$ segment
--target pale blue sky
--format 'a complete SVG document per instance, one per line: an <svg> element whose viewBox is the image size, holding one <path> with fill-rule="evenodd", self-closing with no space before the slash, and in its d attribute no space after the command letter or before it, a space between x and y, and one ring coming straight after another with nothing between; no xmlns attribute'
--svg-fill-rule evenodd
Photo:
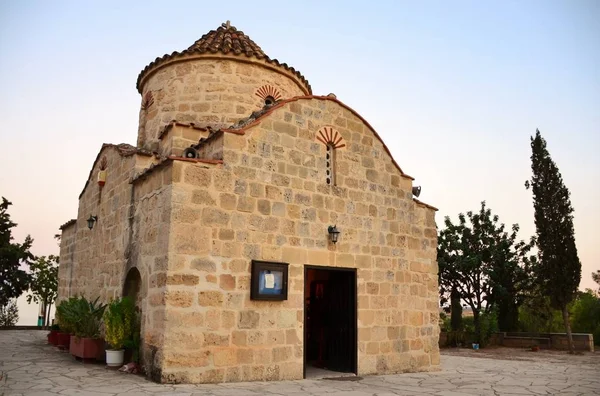
<svg viewBox="0 0 600 396"><path fill-rule="evenodd" d="M13 201L12 216L18 224L17 240L29 233L35 238L34 253L51 254L59 251L52 237L60 224L76 216L78 196L102 142L135 144L140 97L134 87L138 73L157 56L187 48L200 36L227 20L258 43L268 55L294 66L307 77L316 95L332 93L365 117L381 135L401 167L423 187L421 199L440 208L436 221L441 225L443 216L476 209L483 199L504 222L521 224L523 239L534 233L531 193L522 186L530 174L529 136L539 127L573 197L577 244L583 265L582 287L594 286L589 273L600 268L600 248L597 226L600 221L600 52L600 1L373 1L320 1L285 2L131 1L0 1L0 194Z"/></svg>

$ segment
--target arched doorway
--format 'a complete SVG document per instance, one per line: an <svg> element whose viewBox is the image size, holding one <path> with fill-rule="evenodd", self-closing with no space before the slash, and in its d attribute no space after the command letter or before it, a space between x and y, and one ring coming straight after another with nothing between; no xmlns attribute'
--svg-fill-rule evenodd
<svg viewBox="0 0 600 396"><path fill-rule="evenodd" d="M125 359L127 362L132 361L139 364L140 362L141 336L142 308L142 304L143 294L141 289L142 281L140 273L137 268L133 267L127 273L123 286L123 291L122 296L131 298L135 305L136 316L133 331L133 344L127 347L125 353Z"/></svg>
<svg viewBox="0 0 600 396"><path fill-rule="evenodd" d="M139 310L141 307L141 295L140 291L141 287L141 277L140 273L138 269L134 267L129 270L125 279L123 290L123 297L127 296L131 298L135 303L136 306Z"/></svg>

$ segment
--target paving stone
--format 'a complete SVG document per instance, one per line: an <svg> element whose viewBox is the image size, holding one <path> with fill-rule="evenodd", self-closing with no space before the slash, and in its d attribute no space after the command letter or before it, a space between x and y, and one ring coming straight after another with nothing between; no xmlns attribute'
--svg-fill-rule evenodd
<svg viewBox="0 0 600 396"><path fill-rule="evenodd" d="M167 385L150 382L141 376L124 374L106 369L101 365L83 365L72 358L69 354L60 352L45 343L45 331L0 331L0 370L8 374L6 384L0 386L0 395L3 391L6 396L71 395L86 396L149 396L153 395L200 396L310 396L317 395L340 396L384 396L407 395L449 396L470 395L486 396L513 395L600 395L600 352L574 356L564 353L528 354L517 350L509 351L510 359L496 351L483 352L476 354L453 350L442 352L442 371L429 373L410 373L394 375L368 376L358 381L307 380L272 382L233 383L202 385Z"/></svg>

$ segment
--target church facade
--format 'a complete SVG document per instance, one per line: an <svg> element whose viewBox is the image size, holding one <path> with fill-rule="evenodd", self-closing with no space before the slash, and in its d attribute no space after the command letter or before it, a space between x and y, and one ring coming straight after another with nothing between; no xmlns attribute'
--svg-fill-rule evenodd
<svg viewBox="0 0 600 396"><path fill-rule="evenodd" d="M132 295L141 312L142 364L152 380L169 383L205 383L268 380L301 379L314 368L362 375L437 370L439 366L436 209L414 198L413 179L400 168L377 133L359 114L332 95L314 95L308 81L296 69L269 57L248 36L227 23L204 35L188 49L158 58L140 73L136 86L142 97L137 145L104 144L96 158L79 199L78 217L62 225L59 278L59 300L78 294L105 300Z"/></svg>

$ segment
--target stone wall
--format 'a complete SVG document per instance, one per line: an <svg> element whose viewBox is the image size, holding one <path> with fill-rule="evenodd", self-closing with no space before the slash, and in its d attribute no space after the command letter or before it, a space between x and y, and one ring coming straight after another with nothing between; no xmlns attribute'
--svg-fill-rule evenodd
<svg viewBox="0 0 600 396"><path fill-rule="evenodd" d="M529 348L534 345L537 345L541 348L547 348L561 350L568 350L568 339L566 333L511 333L499 332L493 334L489 344L515 348ZM572 336L575 350L594 352L594 342L592 334L576 333L572 333Z"/></svg>
<svg viewBox="0 0 600 396"><path fill-rule="evenodd" d="M222 132L219 133L216 133L209 139L200 146L198 150L198 157L200 158L214 160L223 160L223 149L224 137Z"/></svg>
<svg viewBox="0 0 600 396"><path fill-rule="evenodd" d="M152 370L160 366L160 352L164 320L164 308L160 303L160 297L154 296L154 307L149 304L145 291L155 292L155 288L162 290L165 284L157 284L151 276L158 271L162 271L163 277L167 270L171 191L170 187L166 188L162 184L170 184L170 167L162 168L148 176L138 178L134 184L130 183L135 175L156 162L152 156L121 152L119 148L109 145L102 149L90 173L90 177L79 199L78 216L75 223L64 228L62 233L60 255L58 302L68 297L82 295L89 299L100 297L103 303L122 296L125 278L130 269L136 267L141 274L140 297L142 336L145 343L143 350L144 363ZM96 181L102 158L106 158L106 184L101 188ZM93 214L99 218L91 231L87 225L87 218Z"/></svg>
<svg viewBox="0 0 600 396"><path fill-rule="evenodd" d="M351 111L335 100L302 99L279 106L242 134L224 133L223 165L210 166L187 162L173 162L173 198L169 272L167 276L165 354L162 370L162 382L206 382L299 379L303 374L303 318L304 268L306 264L358 269L358 370L360 375L435 370L439 365L438 293L434 210L412 200L412 179L402 174L370 127ZM290 263L288 300L281 302L250 301L250 265L252 258ZM317 139L317 131L324 125L332 125L343 138L345 146L337 151L336 186L326 185L326 146ZM337 246L328 241L327 226L335 224L343 231Z"/></svg>
<svg viewBox="0 0 600 396"><path fill-rule="evenodd" d="M209 134L208 130L199 128L189 125L185 125L180 123L174 122L165 127L160 137L159 150L162 156L182 156L185 149L193 145L196 145L201 138L206 138Z"/></svg>
<svg viewBox="0 0 600 396"><path fill-rule="evenodd" d="M128 269L135 266L140 272L142 284L140 289L142 293L141 300L142 321L141 325L142 349L142 362L151 378L159 380L161 376L161 369L163 358L163 347L165 332L165 309L167 274L171 269L172 263L169 258L169 246L171 235L171 207L172 195L171 180L172 170L170 166L163 165L136 178L133 182L133 206L129 238L132 242L128 254Z"/></svg>
<svg viewBox="0 0 600 396"><path fill-rule="evenodd" d="M71 296L71 291L73 275L73 264L77 231L79 225L76 220L71 224L61 229L60 254L60 262L58 276L58 287L56 304L59 304L62 300Z"/></svg>
<svg viewBox="0 0 600 396"><path fill-rule="evenodd" d="M126 261L124 254L127 242L125 238L128 225L128 217L131 198L131 188L129 181L134 168L135 156L122 157L116 148L109 147L102 150L90 174L90 179L80 197L74 246L71 242L71 251L72 262L68 282L70 286L65 295L70 296L82 295L92 299L100 296L102 302L121 295L122 289L121 281ZM101 188L96 181L102 157L106 159L106 184ZM88 229L87 220L91 214L98 217L93 229ZM71 241L65 240L61 245L61 256L68 253L67 244Z"/></svg>
<svg viewBox="0 0 600 396"><path fill-rule="evenodd" d="M271 85L279 91L282 99L309 94L293 73L259 60L251 58L230 57L216 54L212 56L204 56L162 66L155 72L146 77L142 83L142 91L143 105L140 114L140 124L138 134L138 147L144 147L156 141L160 128L173 120L186 123L192 122L202 126L224 127L250 115L250 113L263 107L265 101L256 95L257 90L264 85ZM145 106L148 95L152 96L152 104Z"/></svg>

